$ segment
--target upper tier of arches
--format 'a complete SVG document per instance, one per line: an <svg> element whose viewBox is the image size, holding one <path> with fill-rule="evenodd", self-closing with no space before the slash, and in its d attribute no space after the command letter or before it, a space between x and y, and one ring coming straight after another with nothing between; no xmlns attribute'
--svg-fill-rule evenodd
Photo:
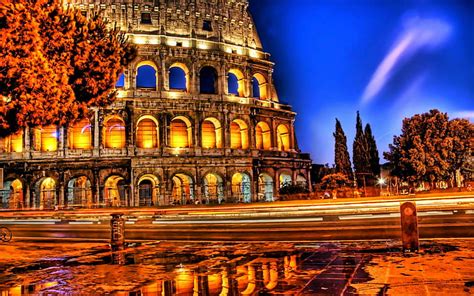
<svg viewBox="0 0 474 296"><path fill-rule="evenodd" d="M163 67L159 67L159 62L151 60L142 60L131 65L121 74L120 74L115 87L120 90L159 91L166 91L197 95L224 95L254 98L264 100L279 101L272 87L272 76L270 70L245 70L239 66L231 67L212 64L192 64L182 61L175 61L168 63L162 63Z"/></svg>

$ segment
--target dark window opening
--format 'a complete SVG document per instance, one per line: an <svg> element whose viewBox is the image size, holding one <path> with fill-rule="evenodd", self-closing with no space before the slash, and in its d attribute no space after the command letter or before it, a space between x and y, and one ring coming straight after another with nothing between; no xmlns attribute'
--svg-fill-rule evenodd
<svg viewBox="0 0 474 296"><path fill-rule="evenodd" d="M86 10L82 10L81 13L83 16L87 17L87 11Z"/></svg>
<svg viewBox="0 0 474 296"><path fill-rule="evenodd" d="M236 75L232 73L229 73L228 76L228 93L231 94L235 95L239 95L238 88L239 90L239 84L238 79Z"/></svg>
<svg viewBox="0 0 474 296"><path fill-rule="evenodd" d="M141 24L152 24L151 15L150 13L146 13L146 12L141 14Z"/></svg>
<svg viewBox="0 0 474 296"><path fill-rule="evenodd" d="M257 78L253 77L252 80L253 97L256 98L260 98L260 89L259 80L258 82Z"/></svg>
<svg viewBox="0 0 474 296"><path fill-rule="evenodd" d="M183 43L181 42L177 42L176 45L178 47L182 47L183 45Z"/></svg>
<svg viewBox="0 0 474 296"><path fill-rule="evenodd" d="M171 69L170 67L169 78L169 83L170 89L175 90L187 91L186 90L186 74L184 70L178 67L172 67Z"/></svg>
<svg viewBox="0 0 474 296"><path fill-rule="evenodd" d="M208 66L201 68L200 75L200 93L205 94L215 94L216 92L217 73L215 69L209 66Z"/></svg>
<svg viewBox="0 0 474 296"><path fill-rule="evenodd" d="M203 30L206 31L212 32L213 31L212 28L212 24L210 20L204 20L203 23Z"/></svg>

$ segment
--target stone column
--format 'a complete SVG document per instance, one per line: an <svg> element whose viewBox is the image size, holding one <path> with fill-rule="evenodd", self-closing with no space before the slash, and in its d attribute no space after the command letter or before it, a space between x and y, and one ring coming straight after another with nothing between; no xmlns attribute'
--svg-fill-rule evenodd
<svg viewBox="0 0 474 296"><path fill-rule="evenodd" d="M101 140L101 130L102 130L100 121L99 120L99 113L98 109L94 109L94 117L93 128L94 132L93 137L93 156L99 156L100 152Z"/></svg>
<svg viewBox="0 0 474 296"><path fill-rule="evenodd" d="M61 158L65 156L65 142L66 138L65 135L65 131L64 127L60 126L62 127L57 128L58 134L58 147L57 156Z"/></svg>

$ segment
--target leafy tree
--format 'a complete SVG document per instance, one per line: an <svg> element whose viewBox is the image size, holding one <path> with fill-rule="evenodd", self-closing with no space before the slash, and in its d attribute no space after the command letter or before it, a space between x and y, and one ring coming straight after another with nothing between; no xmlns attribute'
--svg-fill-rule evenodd
<svg viewBox="0 0 474 296"><path fill-rule="evenodd" d="M384 153L384 157L391 162L394 168L392 174L413 183L423 181L427 181L431 182L443 180L447 180L453 176L456 170L461 168L471 148L470 141L474 136L474 125L466 120L456 119L450 121L447 114L435 109L426 113L414 115L413 117L403 119L402 134L398 136L394 136L393 144L389 145L390 152Z"/></svg>
<svg viewBox="0 0 474 296"><path fill-rule="evenodd" d="M352 170L351 165L350 158L347 146L347 139L340 122L336 117L336 122L335 131L333 135L335 139L335 167L336 171L345 175L350 179L352 179Z"/></svg>
<svg viewBox="0 0 474 296"><path fill-rule="evenodd" d="M380 163L379 154L376 142L374 136L373 136L370 124L366 124L365 128L364 133L366 139L369 157L370 169L373 176L380 176Z"/></svg>
<svg viewBox="0 0 474 296"><path fill-rule="evenodd" d="M123 69L136 55L136 50L116 28L110 29L97 13L88 20L77 10L65 9L58 0L28 0L6 1L0 0L0 98L0 136L5 136L27 126L32 127L54 124L62 126L85 116L89 107L99 107L109 105L115 98L113 89L119 75Z"/></svg>
<svg viewBox="0 0 474 296"><path fill-rule="evenodd" d="M359 181L363 178L362 175L367 174L371 174L370 161L369 151L366 137L365 137L359 112L357 112L356 125L356 133L355 138L353 144L353 162L355 174Z"/></svg>
<svg viewBox="0 0 474 296"><path fill-rule="evenodd" d="M333 173L335 174L330 174L323 177L322 182L322 186L323 188L332 189L340 188L344 186L350 185L350 181L347 177L347 176L342 173Z"/></svg>

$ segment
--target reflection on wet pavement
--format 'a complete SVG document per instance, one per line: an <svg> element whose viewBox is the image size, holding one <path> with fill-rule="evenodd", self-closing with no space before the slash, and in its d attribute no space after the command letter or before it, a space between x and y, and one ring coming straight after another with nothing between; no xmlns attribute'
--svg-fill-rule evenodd
<svg viewBox="0 0 474 296"><path fill-rule="evenodd" d="M223 243L178 243L164 242L129 246L124 251L113 252L106 246L95 246L80 255L69 255L65 252L64 257L51 257L19 266L12 266L1 270L0 283L0 295L99 295L103 294L124 295L356 295L358 291L351 285L369 282L371 278L365 270L374 255L354 246L343 246L325 243L304 245L284 243L239 244ZM385 249L385 252L393 252L393 249Z"/></svg>

